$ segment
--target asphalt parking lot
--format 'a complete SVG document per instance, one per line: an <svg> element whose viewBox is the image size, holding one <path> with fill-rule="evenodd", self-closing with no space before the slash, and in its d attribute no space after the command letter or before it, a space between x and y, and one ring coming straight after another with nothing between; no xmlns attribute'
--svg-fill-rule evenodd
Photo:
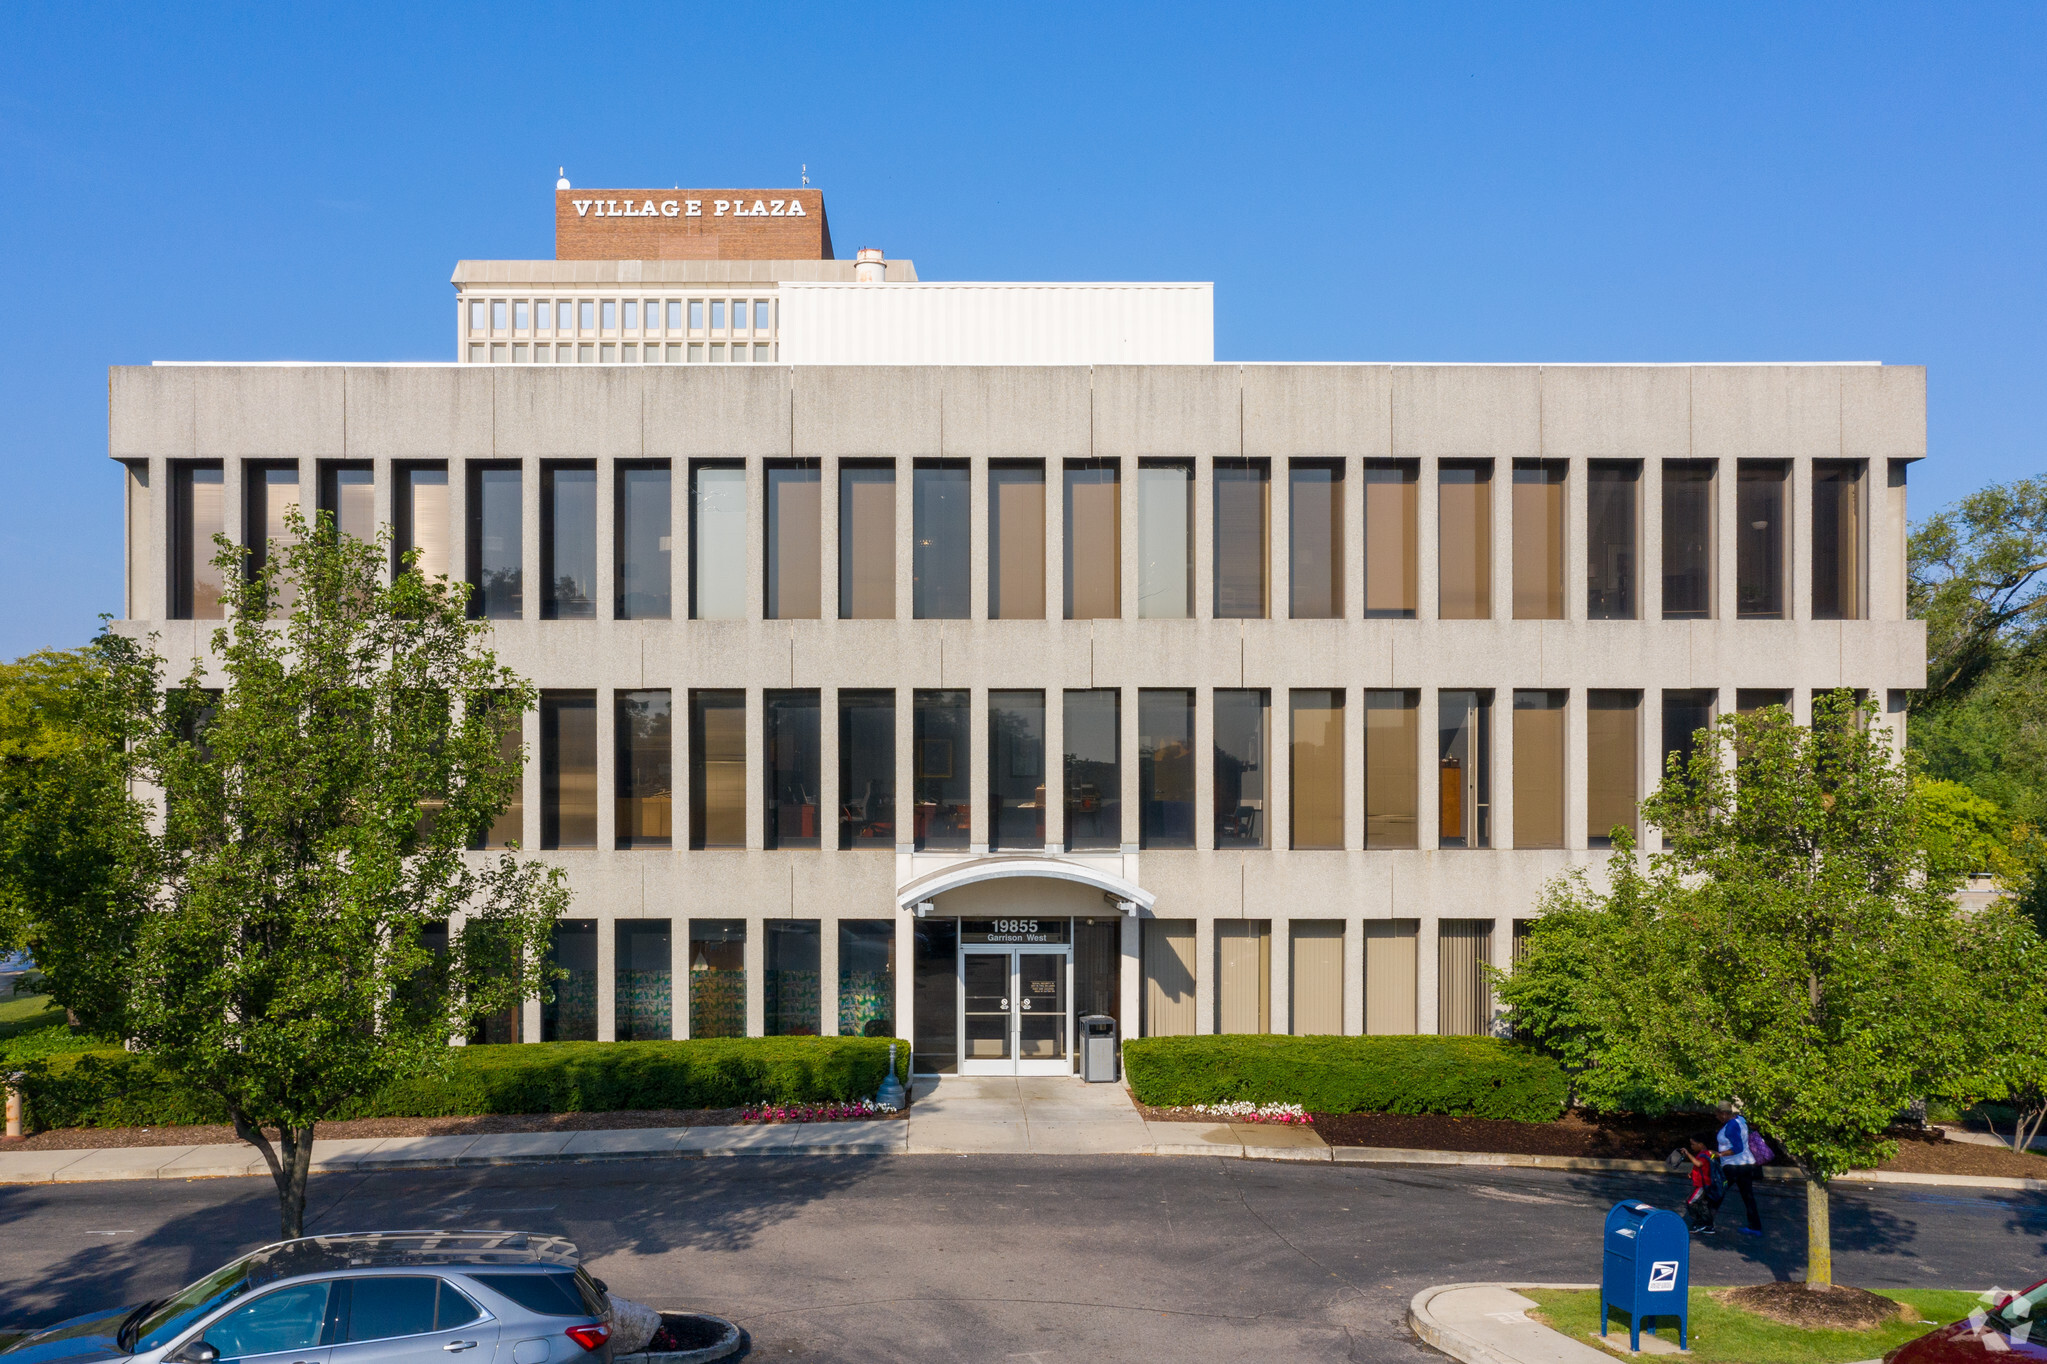
<svg viewBox="0 0 2047 1364"><path fill-rule="evenodd" d="M1406 1300L1427 1284L1471 1280L1589 1280L1597 1277L1601 1218L1623 1196L1673 1203L1683 1187L1672 1179L1545 1172L1127 1157L763 1158L320 1176L312 1184L309 1231L458 1227L521 1228L569 1235L615 1291L653 1304L717 1311L750 1329L755 1360L1172 1360L1176 1364L1252 1359L1435 1360L1405 1329ZM275 1238L275 1194L267 1178L0 1187L0 1326L40 1325L97 1305L166 1293L241 1251ZM1833 1200L1837 1279L1865 1286L1985 1287L2047 1274L2047 1196L1894 1186L1845 1186ZM1763 1190L1769 1236L1695 1242L1694 1283L1741 1283L1795 1275L1803 1260L1803 1194L1773 1185Z"/></svg>

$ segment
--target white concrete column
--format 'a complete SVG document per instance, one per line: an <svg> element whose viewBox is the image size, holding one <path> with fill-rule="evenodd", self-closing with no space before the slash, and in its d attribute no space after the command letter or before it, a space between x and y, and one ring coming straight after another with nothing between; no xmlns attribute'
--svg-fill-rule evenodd
<svg viewBox="0 0 2047 1364"><path fill-rule="evenodd" d="M1139 744L1140 722L1140 693L1138 688L1125 686L1119 691L1119 782L1123 827L1122 852L1135 855L1140 848L1142 813L1140 798Z"/></svg>
<svg viewBox="0 0 2047 1364"><path fill-rule="evenodd" d="M1290 690L1282 685L1269 689L1268 734L1266 810L1270 850L1280 853L1290 848L1292 807L1291 768L1292 713Z"/></svg>
<svg viewBox="0 0 2047 1364"><path fill-rule="evenodd" d="M1514 556L1513 491L1514 459L1503 457L1492 460L1493 472L1489 489L1491 522L1493 533L1491 568L1491 620L1509 622L1514 619Z"/></svg>
<svg viewBox="0 0 2047 1364"><path fill-rule="evenodd" d="M1215 699L1214 688L1195 688L1195 708L1192 731L1194 756L1194 847L1199 851L1212 852L1215 847L1214 741Z"/></svg>
<svg viewBox="0 0 2047 1364"><path fill-rule="evenodd" d="M1589 461L1580 456L1568 459L1566 477L1563 557L1564 589L1564 618L1574 621L1587 620L1589 612Z"/></svg>
<svg viewBox="0 0 2047 1364"><path fill-rule="evenodd" d="M1440 558L1440 473L1438 461L1434 456L1412 461L1417 467L1417 506L1416 517L1417 589L1416 618L1420 621L1439 620L1441 567Z"/></svg>
<svg viewBox="0 0 2047 1364"><path fill-rule="evenodd" d="M819 527L820 581L820 621L831 621L839 618L841 545L839 479L839 461L834 455L820 458L820 523Z"/></svg>
<svg viewBox="0 0 2047 1364"><path fill-rule="evenodd" d="M1586 687L1569 688L1565 716L1564 765L1564 847L1570 850L1586 850L1589 846L1589 699Z"/></svg>
<svg viewBox="0 0 2047 1364"><path fill-rule="evenodd" d="M1643 461L1642 475L1638 483L1638 618L1643 621L1657 621L1662 618L1663 554L1663 459L1650 458Z"/></svg>
<svg viewBox="0 0 2047 1364"><path fill-rule="evenodd" d="M1425 850L1440 847L1440 760L1439 756L1440 708L1439 689L1434 687L1417 688L1417 848Z"/></svg>
<svg viewBox="0 0 2047 1364"><path fill-rule="evenodd" d="M170 551L174 541L171 530L174 501L169 459L153 454L146 462L148 485L133 511L147 519L143 534L134 541L144 561L134 566L131 580L138 586L137 599L128 604L129 619L153 621L167 620L170 603ZM301 465L302 495L308 468L316 467L316 461L302 460Z"/></svg>
<svg viewBox="0 0 2047 1364"><path fill-rule="evenodd" d="M1217 987L1219 945L1216 916L1207 916L1194 919L1195 944L1196 1004L1196 1035L1213 1035L1217 1029ZM1235 913L1227 917L1242 917L1241 903Z"/></svg>
<svg viewBox="0 0 2047 1364"><path fill-rule="evenodd" d="M448 576L454 582L460 584L469 582L468 461L457 458L447 460L449 526L448 531ZM301 508L312 505L306 497L306 462L301 461Z"/></svg>
<svg viewBox="0 0 2047 1364"><path fill-rule="evenodd" d="M616 578L618 546L616 520L617 461L610 458L596 460L595 503L594 509L596 556L594 619L603 623L615 619L617 601Z"/></svg>
<svg viewBox="0 0 2047 1364"><path fill-rule="evenodd" d="M1343 847L1348 850L1362 850L1365 845L1366 788L1365 771L1365 697L1363 688L1349 687L1340 690L1344 698L1343 717L1344 724L1342 781L1343 793Z"/></svg>
<svg viewBox="0 0 2047 1364"><path fill-rule="evenodd" d="M1865 477L1872 509L1868 517L1867 575L1870 618L1891 621L1908 619L1907 592L1909 518L1907 503L1907 461L1872 459Z"/></svg>
<svg viewBox="0 0 2047 1364"><path fill-rule="evenodd" d="M522 1041L530 1043L537 1043L542 1040L541 1030L542 1004L537 996L524 1001L522 1005Z"/></svg>
<svg viewBox="0 0 2047 1364"><path fill-rule="evenodd" d="M766 789L765 714L764 689L756 684L745 687L745 713L743 749L745 760L745 787L747 804L745 814L746 848L750 853L765 850L766 816L765 811Z"/></svg>
<svg viewBox="0 0 2047 1364"><path fill-rule="evenodd" d="M668 919L670 942L670 993L671 1039L686 1040L688 1035L689 923L686 914ZM688 865L676 854L670 853L663 873L677 875ZM686 833L677 838L677 847L686 846Z"/></svg>
<svg viewBox="0 0 2047 1364"><path fill-rule="evenodd" d="M838 687L820 687L818 691L819 711L819 850L828 853L839 848L840 814L844 798L840 789L840 747Z"/></svg>
<svg viewBox="0 0 2047 1364"><path fill-rule="evenodd" d="M222 533L232 542L246 548L251 542L245 522L247 509L247 489L250 472L248 459L225 458L220 461L222 466ZM209 559L216 548L210 544L205 547ZM230 581L222 581L224 590L232 585Z"/></svg>
<svg viewBox="0 0 2047 1364"><path fill-rule="evenodd" d="M839 1032L839 921L836 917L819 919L820 990L819 999L820 1008L819 1031L820 1036L837 1036Z"/></svg>
<svg viewBox="0 0 2047 1364"><path fill-rule="evenodd" d="M914 1044L916 1035L914 1009L916 957L915 918L911 913L894 909L891 905L895 928L894 995L895 1035Z"/></svg>
<svg viewBox="0 0 2047 1364"><path fill-rule="evenodd" d="M895 618L906 622L914 617L914 498L915 460L894 461L895 517L894 535L895 547L896 595Z"/></svg>
<svg viewBox="0 0 2047 1364"><path fill-rule="evenodd" d="M973 856L984 856L988 853L992 824L988 801L992 755L987 740L989 721L988 687L975 686L970 689L970 729L966 746L969 757L970 849Z"/></svg>
<svg viewBox="0 0 2047 1364"><path fill-rule="evenodd" d="M1214 620L1214 459L1204 454L1193 461L1191 558L1193 566L1193 592L1192 615L1196 620Z"/></svg>
<svg viewBox="0 0 2047 1364"><path fill-rule="evenodd" d="M1065 750L1064 721L1064 690L1057 685L1058 677L1053 675L1045 691L1045 734L1041 768L1044 785L1044 822L1046 851L1064 850L1066 839L1064 818L1065 808L1065 772L1063 758Z"/></svg>
<svg viewBox="0 0 2047 1364"><path fill-rule="evenodd" d="M1118 460L1119 588L1119 616L1125 620L1137 620L1139 612L1139 505L1140 461L1134 458Z"/></svg>
<svg viewBox="0 0 2047 1364"><path fill-rule="evenodd" d="M1513 730L1514 720L1512 679L1494 687L1492 749L1492 846L1496 851L1513 849L1514 802L1513 798L1514 754Z"/></svg>
<svg viewBox="0 0 2047 1364"><path fill-rule="evenodd" d="M1270 992L1269 1031L1274 1034L1291 1034L1293 1030L1290 972L1291 962L1291 919L1274 916L1269 922L1270 943L1269 980L1268 988Z"/></svg>
<svg viewBox="0 0 2047 1364"><path fill-rule="evenodd" d="M541 804L540 718L537 707L524 713L521 724L522 743L524 748L521 782L523 810L521 844L523 849L531 850L540 848Z"/></svg>
<svg viewBox="0 0 2047 1364"><path fill-rule="evenodd" d="M747 503L746 552L746 620L753 621L765 620L766 495L765 461L757 456L744 460Z"/></svg>
<svg viewBox="0 0 2047 1364"><path fill-rule="evenodd" d="M371 461L373 473L373 527L376 532L383 532L388 528L395 533L396 471L392 458L379 456ZM380 559L384 582L389 582L394 565L389 545L385 547ZM242 504L238 498L229 504L237 509L232 514L238 515Z"/></svg>
<svg viewBox="0 0 2047 1364"><path fill-rule="evenodd" d="M894 719L896 790L894 806L896 848L899 855L906 855L914 851L915 823L914 736L914 688L898 686L895 690L895 714Z"/></svg>
<svg viewBox="0 0 2047 1364"><path fill-rule="evenodd" d="M1343 461L1343 570L1344 618L1354 620L1361 618L1364 610L1364 566L1365 561L1363 467L1359 459L1345 457Z"/></svg>
<svg viewBox="0 0 2047 1364"><path fill-rule="evenodd" d="M988 601L992 567L989 562L990 546L988 531L991 501L989 485L989 465L985 455L970 458L969 531L969 574L970 582L969 619L977 622L988 620ZM982 801L976 798L975 808L978 813Z"/></svg>
<svg viewBox="0 0 2047 1364"><path fill-rule="evenodd" d="M617 849L617 794L618 788L616 726L618 694L615 689L600 687L595 689L596 789L596 847L602 855Z"/></svg>
<svg viewBox="0 0 2047 1364"><path fill-rule="evenodd" d="M1790 473L1786 493L1789 504L1786 519L1788 574L1786 619L1804 621L1812 619L1813 462L1808 456L1790 460Z"/></svg>
<svg viewBox="0 0 2047 1364"><path fill-rule="evenodd" d="M1045 577L1045 620L1054 621L1063 619L1066 581L1064 557L1065 534L1064 459L1048 457L1045 461L1044 569Z"/></svg>
<svg viewBox="0 0 2047 1364"><path fill-rule="evenodd" d="M1343 963L1344 985L1343 1011L1345 1035L1363 1035L1365 1018L1364 929L1367 920L1356 916L1346 916Z"/></svg>
<svg viewBox="0 0 2047 1364"><path fill-rule="evenodd" d="M671 620L680 621L691 618L691 592L694 557L691 530L693 470L689 459L670 460L671 484L670 529Z"/></svg>
<svg viewBox="0 0 2047 1364"><path fill-rule="evenodd" d="M1124 915L1119 926L1120 967L1119 982L1120 1032L1123 1039L1142 1035L1141 1020L1143 994L1142 921L1137 915Z"/></svg>
<svg viewBox="0 0 2047 1364"><path fill-rule="evenodd" d="M601 914L596 917L597 937L596 965L597 975L597 1041L616 1041L617 919L611 915Z"/></svg>
<svg viewBox="0 0 2047 1364"><path fill-rule="evenodd" d="M521 615L525 621L540 621L544 593L541 571L540 541L541 537L541 461L533 456L521 460Z"/></svg>
<svg viewBox="0 0 2047 1364"><path fill-rule="evenodd" d="M1282 457L1270 459L1268 508L1269 580L1267 619L1285 620L1292 618L1290 559L1291 512L1291 460Z"/></svg>
<svg viewBox="0 0 2047 1364"><path fill-rule="evenodd" d="M1417 933L1416 962L1416 1032L1420 1035L1436 1035L1440 1029L1439 1008L1439 919L1433 912L1419 919Z"/></svg>
<svg viewBox="0 0 2047 1364"><path fill-rule="evenodd" d="M1738 519L1737 492L1740 460L1721 459L1714 462L1715 512L1714 538L1716 543L1713 574L1715 587L1711 614L1713 619L1733 621L1738 617L1737 568Z"/></svg>
<svg viewBox="0 0 2047 1364"><path fill-rule="evenodd" d="M757 911L748 915L745 920L746 937L743 947L746 995L745 1016L745 1035L751 1037L764 1036L764 1002L766 918Z"/></svg>

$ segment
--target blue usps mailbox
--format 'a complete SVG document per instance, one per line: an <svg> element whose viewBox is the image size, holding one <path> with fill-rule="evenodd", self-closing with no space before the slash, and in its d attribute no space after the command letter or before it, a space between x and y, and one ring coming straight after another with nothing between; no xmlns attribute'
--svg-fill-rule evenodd
<svg viewBox="0 0 2047 1364"><path fill-rule="evenodd" d="M1681 1216L1634 1200L1615 1204L1605 1220L1604 1259L1601 1289L1601 1336L1606 1336L1609 1308L1619 1308L1630 1316L1631 1349L1639 1350L1643 1318L1676 1316L1680 1326L1680 1348L1688 1348L1689 1235Z"/></svg>

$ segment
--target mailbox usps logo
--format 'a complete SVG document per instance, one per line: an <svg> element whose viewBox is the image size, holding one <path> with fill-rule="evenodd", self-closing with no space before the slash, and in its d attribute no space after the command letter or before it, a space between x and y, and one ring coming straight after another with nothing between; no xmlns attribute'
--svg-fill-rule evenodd
<svg viewBox="0 0 2047 1364"><path fill-rule="evenodd" d="M1673 1260L1652 1260L1647 1287L1648 1292L1663 1292L1674 1291L1679 1262Z"/></svg>

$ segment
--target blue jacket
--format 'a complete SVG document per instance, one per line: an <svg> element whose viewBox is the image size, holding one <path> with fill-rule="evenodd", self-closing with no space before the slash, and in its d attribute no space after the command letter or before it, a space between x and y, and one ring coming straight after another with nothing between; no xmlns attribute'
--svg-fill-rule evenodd
<svg viewBox="0 0 2047 1364"><path fill-rule="evenodd" d="M1722 1166L1751 1165L1756 1163L1748 1148L1748 1128L1744 1119L1737 1113L1720 1129L1716 1139L1716 1146L1720 1149Z"/></svg>

